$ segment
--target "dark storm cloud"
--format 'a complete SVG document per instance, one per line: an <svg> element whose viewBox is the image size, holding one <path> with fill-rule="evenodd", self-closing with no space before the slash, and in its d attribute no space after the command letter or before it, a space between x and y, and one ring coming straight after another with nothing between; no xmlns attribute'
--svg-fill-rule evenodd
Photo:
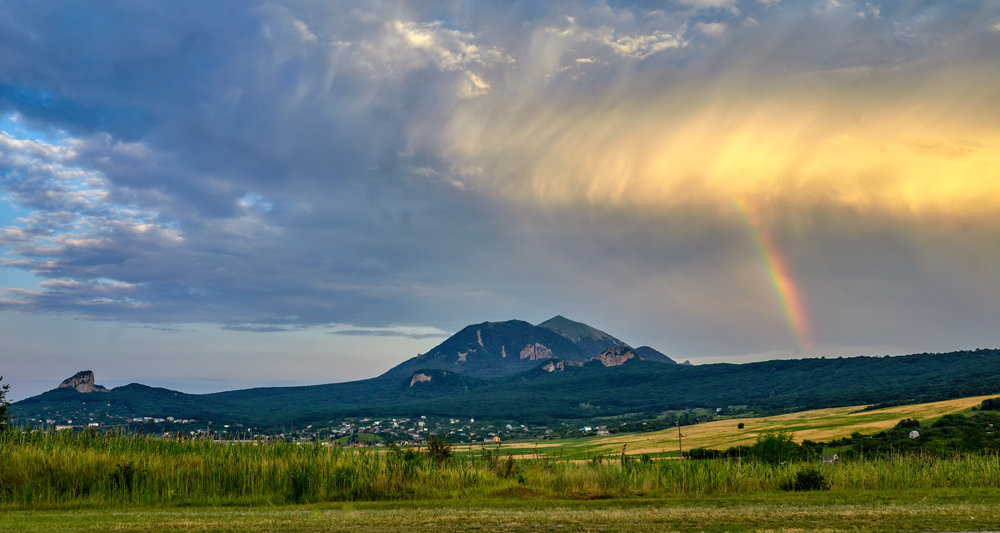
<svg viewBox="0 0 1000 533"><path fill-rule="evenodd" d="M63 131L61 142L9 147L6 189L16 203L38 209L36 215L5 235L3 242L22 258L17 264L43 277L85 281L104 278L123 282L118 295L86 294L92 285L48 286L42 295L17 297L18 306L35 311L74 310L87 316L162 321L190 320L223 322L324 323L338 319L367 323L405 319L438 298L434 282L462 267L432 266L470 241L486 244L499 239L489 227L489 206L458 203L451 185L411 170L426 155L407 153L406 125L464 89L464 69L504 60L488 46L473 51L473 36L430 22L399 21L391 5L382 13L304 5L298 15L283 7L238 3L188 9L152 5L110 4L52 9L40 3L16 6L5 20L2 106L35 129ZM422 49L400 42L409 34L432 36L440 42ZM301 20L312 13L324 19L312 30ZM470 220L455 228L454 217Z"/></svg>
<svg viewBox="0 0 1000 533"><path fill-rule="evenodd" d="M818 93L827 119L833 98L864 119L849 91L860 87L918 100L925 73L949 64L980 68L995 61L1000 10L988 3L687 0L667 3L396 3L256 2L4 4L0 25L0 113L25 126L29 134L0 133L0 194L31 214L0 230L0 268L28 269L45 282L0 293L0 309L155 323L205 322L240 331L293 332L305 326L352 324L336 335L437 335L375 326L418 323L452 331L472 321L518 317L537 321L562 312L667 351L706 355L760 351L787 345L782 319L747 234L728 211L702 201L719 185L695 181L669 195L648 194L640 184L588 182L584 171L620 168L638 160L631 147L606 166L587 165L624 144L647 147L659 132L682 131L686 112L739 119ZM774 228L820 326L817 343L878 342L879 331L847 310L862 306L874 313L894 313L892 343L947 314L976 340L985 336L981 314L996 311L995 300L977 300L967 284L997 286L993 252L972 253L997 236L996 225L982 218L948 231L924 218L834 210L822 203L775 213ZM974 144L915 141L929 151L976 152ZM993 82L981 74L979 89L969 88L961 101L978 102ZM685 153L670 168L697 169L712 164ZM935 258L938 245L954 258L975 257L971 262ZM813 131L793 123L788 132Z"/></svg>

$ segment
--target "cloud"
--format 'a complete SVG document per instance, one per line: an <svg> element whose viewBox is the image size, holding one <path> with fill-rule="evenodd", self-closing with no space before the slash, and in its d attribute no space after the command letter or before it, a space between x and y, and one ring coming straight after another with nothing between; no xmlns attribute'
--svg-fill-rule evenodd
<svg viewBox="0 0 1000 533"><path fill-rule="evenodd" d="M826 204L895 213L950 212L963 207L997 213L1000 203L991 192L996 187L989 169L997 167L995 119L988 110L990 80L982 79L981 91L966 89L964 102L957 108L947 86L916 88L903 79L871 88L832 76L822 82L827 88L816 94L816 78L778 81L781 86L758 89L743 83L739 94L714 86L633 98L615 98L578 105L544 101L519 103L519 109L503 103L503 114L475 106L461 112L453 123L451 151L461 167L487 168L483 176L505 176L502 182L481 183L481 187L508 192L515 199L549 205L595 204L663 208L696 202L723 206L733 196L804 206ZM899 94L893 102L885 102L879 95L887 89ZM958 75L971 79L981 75L972 70ZM848 102L834 95L853 94ZM491 146L484 158L479 146ZM845 115L844 104L853 111Z"/></svg>
<svg viewBox="0 0 1000 533"><path fill-rule="evenodd" d="M281 326L253 324L249 325L239 324L228 324L222 326L222 329L228 331L251 332L264 333L287 332L294 331L299 328Z"/></svg>
<svg viewBox="0 0 1000 533"><path fill-rule="evenodd" d="M429 63L441 70L461 70L471 65L486 65L511 61L512 59L493 47L484 48L475 44L475 34L444 28L441 22L421 23L397 20L387 24L386 48L382 52L390 56L394 53L406 55L405 61L411 64ZM397 58L387 58L390 63L396 64L400 62Z"/></svg>
<svg viewBox="0 0 1000 533"><path fill-rule="evenodd" d="M566 17L561 24L544 28L546 34L566 43L564 46L575 47L589 45L598 45L618 57L628 59L643 59L659 52L683 47L685 43L677 33L657 29L645 33L641 32L624 33L606 25L582 25L573 17ZM585 58L581 63L593 62L593 58Z"/></svg>
<svg viewBox="0 0 1000 533"><path fill-rule="evenodd" d="M880 7L869 2L865 4L864 8L858 10L854 13L855 18L861 19L863 20L870 17L874 19L881 19Z"/></svg>
<svg viewBox="0 0 1000 533"><path fill-rule="evenodd" d="M733 11L738 14L737 0L678 0L678 3L685 6L701 10L716 9L721 9Z"/></svg>
<svg viewBox="0 0 1000 533"><path fill-rule="evenodd" d="M381 328L377 329L348 329L329 332L334 335L373 337L404 337L414 339L445 339L449 335L444 332L435 332L423 333L402 331L389 328Z"/></svg>
<svg viewBox="0 0 1000 533"><path fill-rule="evenodd" d="M946 22L927 19L924 11L905 12L905 25L922 25L924 37L909 34L907 45L887 51L882 43L893 40L902 23L871 18L876 30L860 28L846 17L833 22L804 5L757 12L766 27L780 20L783 30L760 33L755 29L699 21L693 29L719 36L724 30L728 43L677 50L678 58L698 56L720 66L711 72L677 69L631 73L628 85L609 82L603 93L594 82L588 94L512 91L457 107L445 131L441 149L466 186L507 195L512 202L545 207L593 205L648 209L669 209L696 203L723 210L734 196L805 209L823 205L904 215L999 209L990 170L996 166L997 118L989 101L1000 81L987 67L991 60L971 51L981 47L971 42L937 40ZM829 26L802 31L822 18ZM477 169L465 177L463 169Z"/></svg>
<svg viewBox="0 0 1000 533"><path fill-rule="evenodd" d="M710 37L720 38L725 34L727 27L726 23L718 22L714 22L710 23L698 23L694 26L696 30Z"/></svg>
<svg viewBox="0 0 1000 533"><path fill-rule="evenodd" d="M816 314L851 335L868 328L836 308L898 313L897 340L908 320L924 329L942 317L916 307L935 300L956 317L962 304L987 317L996 303L972 301L967 286L999 287L988 242L995 242L997 142L995 38L961 30L971 21L995 21L1000 14L992 4L871 3L823 13L824 2L738 2L726 0L665 4L486 4L471 9L442 4L213 4L200 10L69 6L57 12L32 2L8 6L0 26L0 117L18 117L0 136L0 194L18 213L0 231L0 268L30 271L42 284L5 289L0 307L28 314L149 323L159 328L182 322L295 334L345 323L338 336L434 336L476 320L581 312L601 326L704 354L779 349L787 334L732 199L758 204ZM721 330L731 332L710 347L699 344ZM435 330L403 331L398 324L418 324ZM977 339L971 312L964 332ZM880 286L887 303L870 300Z"/></svg>

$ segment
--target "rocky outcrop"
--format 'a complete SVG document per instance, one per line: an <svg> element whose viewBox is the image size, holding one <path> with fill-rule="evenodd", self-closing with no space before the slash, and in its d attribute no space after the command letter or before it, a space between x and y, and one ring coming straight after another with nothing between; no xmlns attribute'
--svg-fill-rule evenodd
<svg viewBox="0 0 1000 533"><path fill-rule="evenodd" d="M522 349L520 353L520 359L524 360L525 359L533 361L535 360L548 359L554 358L551 350L542 344L537 343L533 343Z"/></svg>
<svg viewBox="0 0 1000 533"><path fill-rule="evenodd" d="M630 348L626 346L616 346L609 348L596 357L604 367L609 367L622 365L629 360L635 358L636 356L635 352Z"/></svg>
<svg viewBox="0 0 1000 533"><path fill-rule="evenodd" d="M565 363L562 361L549 361L540 368L545 371L550 373L555 372L561 372L565 370Z"/></svg>
<svg viewBox="0 0 1000 533"><path fill-rule="evenodd" d="M63 381L56 389L71 388L81 393L102 392L107 392L109 389L99 385L95 385L95 377L92 371L87 370L79 372L73 376Z"/></svg>
<svg viewBox="0 0 1000 533"><path fill-rule="evenodd" d="M429 382L433 379L429 375L422 373L417 372L413 375L410 382L410 388L419 383Z"/></svg>

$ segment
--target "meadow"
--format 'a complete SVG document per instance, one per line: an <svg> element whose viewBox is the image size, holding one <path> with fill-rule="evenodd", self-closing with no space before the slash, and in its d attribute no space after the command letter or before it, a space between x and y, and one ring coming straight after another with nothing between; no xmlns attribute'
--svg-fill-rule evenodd
<svg viewBox="0 0 1000 533"><path fill-rule="evenodd" d="M644 452L639 441L622 442L619 435L586 444L587 459L545 448L485 445L455 453L427 448L345 448L314 443L219 442L206 439L167 439L136 435L9 430L0 435L0 531L107 530L146 531L154 529L207 530L356 530L367 528L402 530L523 530L554 529L603 531L620 530L625 521L631 530L888 530L999 529L1000 455L986 453L922 454L878 454L827 464L815 461L770 462L752 459L678 460ZM806 427L822 416L799 414L743 422L762 428ZM881 425L871 417L892 419L913 414L913 406L884 412L847 410L839 418ZM982 402L977 398L926 409L922 413L946 413ZM803 477L820 481L804 487L795 483ZM684 427L682 432L697 436L704 428ZM724 432L739 422L726 419ZM856 426L842 423L840 434ZM518 457L513 452L527 449L532 452Z"/></svg>
<svg viewBox="0 0 1000 533"><path fill-rule="evenodd" d="M6 509L68 505L93 506L138 505L277 505L305 502L517 498L589 499L744 494L779 490L802 471L819 469L831 490L972 489L1000 489L1000 456L985 454L958 454L946 457L903 455L869 457L831 465L794 462L775 464L753 460L655 460L647 456L597 456L588 461L546 458L516 460L489 446L477 452L438 461L418 449L358 450L312 444L273 443L269 444L180 441L137 436L52 434L8 431L0 439L0 506Z"/></svg>

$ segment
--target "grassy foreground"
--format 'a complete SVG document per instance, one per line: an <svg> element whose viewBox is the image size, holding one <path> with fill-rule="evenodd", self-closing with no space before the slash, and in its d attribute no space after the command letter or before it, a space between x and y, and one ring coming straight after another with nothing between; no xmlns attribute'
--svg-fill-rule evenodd
<svg viewBox="0 0 1000 533"><path fill-rule="evenodd" d="M0 513L0 531L315 531L757 531L980 531L1000 529L1000 490L908 489L889 491L834 491L819 493L761 493L749 495L582 501L519 499L453 500L322 504L274 507L146 508L17 510Z"/></svg>
<svg viewBox="0 0 1000 533"><path fill-rule="evenodd" d="M972 489L1000 489L1000 456L989 454L955 454L946 456L886 455L859 458L831 465L796 462L772 463L753 460L655 460L621 456L588 461L556 460L549 458L513 460L487 448L475 453L440 461L414 449L356 451L334 447L280 443L263 445L169 440L135 436L48 434L37 432L5 432L0 438L0 510L68 504L79 506L156 506L273 505L346 501L521 498L584 499L749 494L779 490L803 472L816 469L823 478L825 487L835 490Z"/></svg>
<svg viewBox="0 0 1000 533"><path fill-rule="evenodd" d="M550 531L1000 531L1000 459L994 448L943 453L865 453L834 464L742 458L707 460L655 459L633 441L605 440L601 454L589 447L588 460L535 451L517 460L504 448L482 447L449 457L418 449L357 450L311 444L192 441L109 434L8 431L0 434L0 531ZM755 431L800 429L826 423L837 431L856 427L859 418L892 420L910 413L894 408L880 411L829 413L825 422L813 412L754 420ZM944 414L976 403L978 397L919 411ZM818 482L805 489L789 482L804 476ZM737 422L730 419L719 433L730 432ZM698 428L684 428L685 434L698 434Z"/></svg>

